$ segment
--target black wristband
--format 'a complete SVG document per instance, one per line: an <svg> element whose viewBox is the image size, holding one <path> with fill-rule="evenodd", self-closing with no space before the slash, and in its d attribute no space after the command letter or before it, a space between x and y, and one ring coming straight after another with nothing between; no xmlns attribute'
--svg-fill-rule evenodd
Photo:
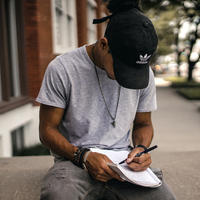
<svg viewBox="0 0 200 200"><path fill-rule="evenodd" d="M74 154L72 161L75 165L83 169L84 169L84 165L83 161L84 155L87 151L90 151L90 149L84 148L79 147L75 153Z"/></svg>
<svg viewBox="0 0 200 200"><path fill-rule="evenodd" d="M84 169L85 168L84 163L84 156L86 152L90 151L90 149L86 148L84 148L81 153L80 155L79 164L82 169Z"/></svg>
<svg viewBox="0 0 200 200"><path fill-rule="evenodd" d="M75 165L79 166L79 160L80 156L81 148L78 148L74 153L72 161Z"/></svg>
<svg viewBox="0 0 200 200"><path fill-rule="evenodd" d="M134 148L140 147L144 149L145 150L147 150L147 147L143 145L139 144L140 145L135 145Z"/></svg>

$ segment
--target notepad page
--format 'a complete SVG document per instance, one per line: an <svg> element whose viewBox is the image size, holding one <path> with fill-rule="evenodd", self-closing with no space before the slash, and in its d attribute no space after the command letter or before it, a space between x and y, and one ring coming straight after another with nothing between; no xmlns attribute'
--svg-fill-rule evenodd
<svg viewBox="0 0 200 200"><path fill-rule="evenodd" d="M130 169L126 163L119 165L118 163L126 159L129 153L129 151L122 151L104 150L96 148L91 148L90 150L93 152L95 152L103 154L107 156L113 163L108 163L109 166L121 176L121 178L130 182L133 183L143 186L150 187L156 187L160 186L162 182L158 179L156 175L152 172L150 168L147 169L147 170L140 172L136 172Z"/></svg>
<svg viewBox="0 0 200 200"><path fill-rule="evenodd" d="M151 170L149 167L147 170L140 172L136 172L131 170L128 166L124 166L118 165L112 163L108 163L109 166L120 175L120 177L129 182L143 186L148 187L157 187L161 185L162 183L157 177Z"/></svg>
<svg viewBox="0 0 200 200"><path fill-rule="evenodd" d="M105 150L96 148L92 148L90 149L93 153L94 152L100 153L105 155L114 163L118 163L124 160L128 157L129 151L123 151L125 150L121 151Z"/></svg>
<svg viewBox="0 0 200 200"><path fill-rule="evenodd" d="M144 171L139 172L135 172L131 170L128 166L125 165L121 166L119 165L117 166L120 170L125 176L126 178L135 183L140 185L147 186L155 186L160 185L160 181L161 182L153 172L149 168Z"/></svg>

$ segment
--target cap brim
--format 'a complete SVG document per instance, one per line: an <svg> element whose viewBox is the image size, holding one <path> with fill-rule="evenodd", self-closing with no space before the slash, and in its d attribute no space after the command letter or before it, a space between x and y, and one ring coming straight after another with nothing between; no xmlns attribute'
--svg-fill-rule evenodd
<svg viewBox="0 0 200 200"><path fill-rule="evenodd" d="M149 65L147 64L135 64L135 66L131 66L124 63L120 61L117 57L113 56L113 60L114 70L115 77L118 83L122 86L129 89L143 89L147 87L149 82Z"/></svg>

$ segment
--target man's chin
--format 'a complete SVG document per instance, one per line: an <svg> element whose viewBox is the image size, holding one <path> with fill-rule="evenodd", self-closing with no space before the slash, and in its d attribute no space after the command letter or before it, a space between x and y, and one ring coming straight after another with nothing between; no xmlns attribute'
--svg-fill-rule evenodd
<svg viewBox="0 0 200 200"><path fill-rule="evenodd" d="M107 73L108 78L112 80L116 80L116 78L115 77L108 74Z"/></svg>
<svg viewBox="0 0 200 200"><path fill-rule="evenodd" d="M108 76L108 78L112 80L116 80L115 77Z"/></svg>

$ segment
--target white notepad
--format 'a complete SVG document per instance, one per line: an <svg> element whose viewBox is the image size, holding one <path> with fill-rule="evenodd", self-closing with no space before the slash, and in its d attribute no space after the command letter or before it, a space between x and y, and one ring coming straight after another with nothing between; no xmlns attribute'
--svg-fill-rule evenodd
<svg viewBox="0 0 200 200"><path fill-rule="evenodd" d="M127 158L127 157L129 153L128 151L119 151L105 150L94 148L92 148L91 151L100 153L104 154L109 157L110 161L111 159L113 163L108 163L109 167L111 168L120 175L121 178L131 183L146 187L153 187L151 188L159 187L162 183L160 179L154 174L150 168L149 168L144 171L140 172L136 172L130 169L126 163L124 163L120 165L118 163Z"/></svg>

